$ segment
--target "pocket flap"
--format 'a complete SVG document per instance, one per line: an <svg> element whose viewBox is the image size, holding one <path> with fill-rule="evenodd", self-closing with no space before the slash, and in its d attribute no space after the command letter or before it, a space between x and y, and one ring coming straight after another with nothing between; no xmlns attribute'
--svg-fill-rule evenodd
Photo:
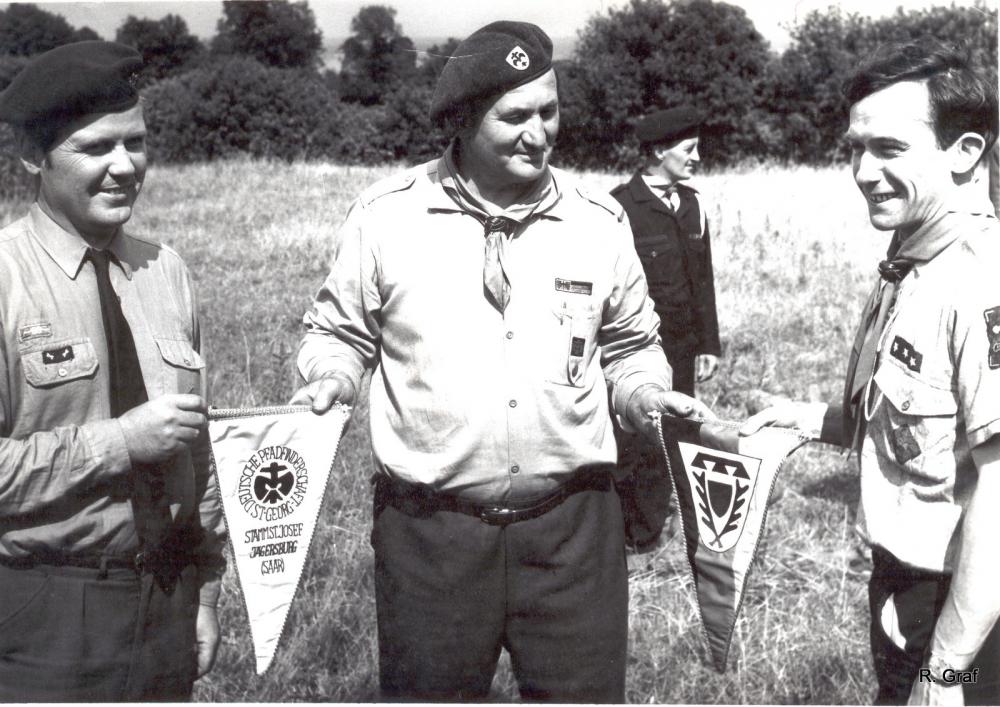
<svg viewBox="0 0 1000 707"><path fill-rule="evenodd" d="M928 381L914 376L908 371L904 370L890 359L883 362L873 378L881 391L897 410L907 415L920 416L948 416L957 414L958 405L952 390L936 386Z"/></svg>
<svg viewBox="0 0 1000 707"><path fill-rule="evenodd" d="M29 384L35 387L48 387L90 376L97 370L98 364L95 348L88 337L82 337L52 341L45 341L43 345L36 344L19 350L25 377Z"/></svg>
<svg viewBox="0 0 1000 707"><path fill-rule="evenodd" d="M191 370L199 370L205 367L204 359L200 355L187 340L155 337L156 343L163 359L168 363L174 366Z"/></svg>

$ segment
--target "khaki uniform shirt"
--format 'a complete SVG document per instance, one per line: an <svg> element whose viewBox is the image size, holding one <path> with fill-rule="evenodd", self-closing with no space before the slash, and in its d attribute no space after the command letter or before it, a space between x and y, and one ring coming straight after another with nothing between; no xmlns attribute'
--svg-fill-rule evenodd
<svg viewBox="0 0 1000 707"><path fill-rule="evenodd" d="M309 381L340 371L357 386L365 367L376 368L369 393L372 441L376 464L382 473L475 501L525 500L551 492L584 466L615 464L616 450L608 407L608 384L619 414L637 387L650 382L669 389L670 372L657 337L658 322L621 207L608 196L588 191L563 171L552 170L560 198L550 209L532 215L504 250L504 268L510 281L511 299L503 315L483 295L484 231L481 221L461 209L445 190L437 160L376 184L357 200L335 239L332 269L304 320L307 330L298 355L299 371Z"/></svg>
<svg viewBox="0 0 1000 707"><path fill-rule="evenodd" d="M1000 432L1000 280L996 277L1000 258L1000 227L993 217L953 212L941 220L940 228L960 229L961 237L928 263L918 264L900 284L897 299L882 336L878 367L874 377L876 408L862 445L859 529L868 542L882 546L906 564L930 570L951 572L955 564L962 514L976 483L977 471L970 450Z"/></svg>
<svg viewBox="0 0 1000 707"><path fill-rule="evenodd" d="M16 559L48 554L131 557L138 548L127 484L130 460L119 422L110 418L108 356L95 273L90 261L84 261L87 243L63 230L34 204L28 216L0 230L0 470L0 556ZM199 352L199 328L189 275L178 255L167 247L120 233L109 247L115 258L109 275L131 329L149 399L170 393L205 394L204 364ZM195 515L206 532L204 544L196 550L203 581L218 578L223 569L224 524L213 475L209 471L210 452L206 433L193 448L174 457L165 480L173 517L183 520Z"/></svg>

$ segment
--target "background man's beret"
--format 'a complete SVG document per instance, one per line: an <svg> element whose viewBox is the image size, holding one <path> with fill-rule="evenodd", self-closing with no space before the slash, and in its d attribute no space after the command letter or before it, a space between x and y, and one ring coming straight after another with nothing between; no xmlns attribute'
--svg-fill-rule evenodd
<svg viewBox="0 0 1000 707"><path fill-rule="evenodd" d="M664 110L657 111L644 117L636 124L635 133L640 143L645 144L672 142L678 140L696 136L703 121L703 117L696 109L686 106L682 106Z"/></svg>
<svg viewBox="0 0 1000 707"><path fill-rule="evenodd" d="M0 95L0 120L29 129L52 128L52 124L63 124L88 113L121 111L129 108L139 100L132 76L142 67L142 58L134 49L117 43L93 40L62 45L36 57L26 65Z"/></svg>
<svg viewBox="0 0 1000 707"><path fill-rule="evenodd" d="M474 32L457 47L447 62L437 82L431 105L430 117L433 122L441 123L451 115L470 115L477 111L481 102L529 82L551 69L552 43L546 32L534 24L510 21L498 21L487 25Z"/></svg>

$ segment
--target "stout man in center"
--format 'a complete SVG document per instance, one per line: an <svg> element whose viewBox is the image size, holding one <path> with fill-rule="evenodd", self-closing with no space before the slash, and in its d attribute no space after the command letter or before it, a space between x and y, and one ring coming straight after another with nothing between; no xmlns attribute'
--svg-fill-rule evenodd
<svg viewBox="0 0 1000 707"><path fill-rule="evenodd" d="M539 27L502 20L479 29L459 45L439 76L430 115L454 137L442 157L379 182L360 195L334 241L332 269L304 320L307 330L297 357L306 384L293 398L323 412L335 401L354 402L364 370L371 369L370 416L376 475L373 534L381 685L383 700L475 700L487 697L501 648L508 649L521 694L527 701L624 702L628 594L621 508L611 480L617 461L611 414L631 429L655 434L654 413L711 415L699 402L670 390L671 375L657 335L659 325L622 208L613 199L548 164L560 122L556 75L551 66L552 41Z"/></svg>

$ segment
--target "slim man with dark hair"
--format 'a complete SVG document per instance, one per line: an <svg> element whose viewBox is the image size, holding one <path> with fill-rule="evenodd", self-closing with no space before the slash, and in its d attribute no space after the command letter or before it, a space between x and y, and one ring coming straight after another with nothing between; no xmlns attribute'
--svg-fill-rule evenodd
<svg viewBox="0 0 1000 707"><path fill-rule="evenodd" d="M560 121L551 39L536 25L502 20L483 27L459 45L437 81L431 118L449 127L454 137L443 157L377 183L360 196L335 239L332 269L309 312L297 363L308 384L293 398L323 412L335 400L354 401L364 369L374 369L370 395L372 442L377 473L373 534L381 686L384 699L469 700L487 697L501 648L508 649L523 699L571 702L624 701L628 593L621 509L611 481L616 455L609 411L644 432L656 434L650 413L710 414L702 404L670 390L669 369L657 337L658 323L622 211L616 202L548 164Z"/></svg>
<svg viewBox="0 0 1000 707"><path fill-rule="evenodd" d="M965 55L935 41L884 47L844 85L851 108L847 139L851 148L853 173L875 228L893 232L886 259L878 265L880 277L866 307L852 352L842 405L784 403L763 411L746 422L744 434L767 424L813 428L827 441L856 450L862 477L857 529L871 549L874 566L869 587L872 651L880 704L925 703L1000 703L1000 651L996 620L1000 612L1000 565L996 557L996 540L1000 535L1000 324L1000 228L974 174L997 138L997 87L973 69Z"/></svg>
<svg viewBox="0 0 1000 707"><path fill-rule="evenodd" d="M0 697L5 702L188 700L195 679L211 669L219 641L217 613L225 528L209 461L199 327L190 277L181 259L170 248L125 232L146 173L145 121L133 79L142 59L131 47L97 40L61 46L32 59L0 96L0 117L21 132L21 162L34 179L37 193L28 214L0 231Z"/></svg>

